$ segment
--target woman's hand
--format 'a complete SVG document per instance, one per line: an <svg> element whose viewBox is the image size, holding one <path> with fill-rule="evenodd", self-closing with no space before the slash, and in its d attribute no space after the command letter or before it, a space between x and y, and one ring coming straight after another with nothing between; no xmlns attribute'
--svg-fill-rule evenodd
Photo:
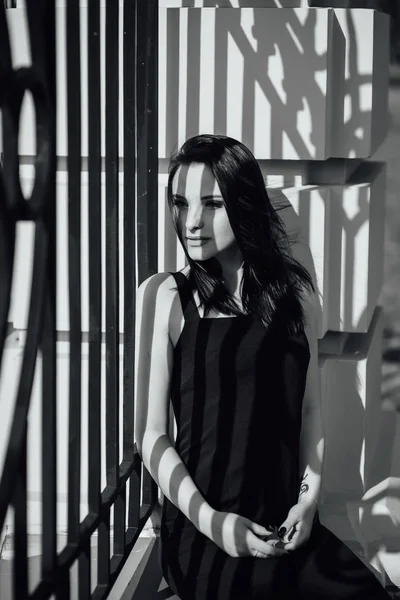
<svg viewBox="0 0 400 600"><path fill-rule="evenodd" d="M315 515L317 509L317 505L315 501L311 500L312 501L303 501L293 506L290 510L286 519L279 529L278 533L283 543L285 549L289 551L293 551L306 543L310 537Z"/></svg>
<svg viewBox="0 0 400 600"><path fill-rule="evenodd" d="M289 554L284 548L277 535L273 531L251 521L235 513L216 511L213 516L211 527L211 533L210 538L225 552L232 557L278 558ZM280 543L280 547L276 545Z"/></svg>

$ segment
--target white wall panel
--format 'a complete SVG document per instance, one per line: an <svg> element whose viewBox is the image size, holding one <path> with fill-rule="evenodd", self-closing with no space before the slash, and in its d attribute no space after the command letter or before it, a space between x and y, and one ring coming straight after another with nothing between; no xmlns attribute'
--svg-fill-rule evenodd
<svg viewBox="0 0 400 600"><path fill-rule="evenodd" d="M400 573L399 569L400 559L400 476L391 476L367 491L360 502L350 502L347 508L352 524L366 556L371 563L375 564L381 575L382 582L386 580L388 575L391 583L400 587ZM400 437L398 434L393 450L398 452L400 448ZM400 417L392 415L392 419ZM398 425L396 431L400 431Z"/></svg>
<svg viewBox="0 0 400 600"><path fill-rule="evenodd" d="M328 77L327 72L331 52L329 42L330 33L328 23L333 17L332 11L302 8L292 9L209 9L160 9L160 28L167 40L166 56L160 61L159 98L160 109L168 105L167 115L173 115L172 123L160 123L159 157L167 157L187 138L200 133L219 133L239 138L260 158L309 159L326 157L326 131L332 117L327 112ZM182 103L182 87L186 95ZM182 55L187 64L180 64ZM318 82L314 75L318 70ZM187 28L187 35L181 35ZM166 134L161 133L165 126Z"/></svg>
<svg viewBox="0 0 400 600"><path fill-rule="evenodd" d="M367 334L351 334L341 356L336 357L321 355L320 361L322 412L325 441L325 455L324 462L322 503L332 504L339 500L343 502L361 498L365 490L365 481L379 437L379 416L381 408L380 397L380 369L382 342L383 315L381 309L377 308Z"/></svg>
<svg viewBox="0 0 400 600"><path fill-rule="evenodd" d="M385 166L381 163L365 163L344 186L331 186L332 202L336 209L336 222L332 221L333 243L341 242L341 259L340 300L333 303L337 310L331 310L329 316L329 329L336 331L353 331L366 332L381 291L383 272L383 247L385 210L384 206L385 188Z"/></svg>
<svg viewBox="0 0 400 600"><path fill-rule="evenodd" d="M347 512L358 539L364 550L364 554L380 570L384 581L386 572L390 579L395 585L400 586L400 428L400 414L392 411L382 411L379 420L379 440L376 446L366 478L366 491L361 500L348 503Z"/></svg>
<svg viewBox="0 0 400 600"><path fill-rule="evenodd" d="M160 64L160 112L168 105L168 115L175 115L172 123L160 123L159 157L167 157L187 138L200 133L219 133L238 138L246 144L259 159L325 159L329 157L368 158L385 138L387 130L386 105L388 86L388 46L389 18L386 14L364 9L311 9L302 8L276 10L264 8L219 9L160 9L160 27L167 42L167 51ZM376 78L379 87L372 88ZM182 87L186 95L182 102ZM185 64L179 64L183 55ZM213 80L213 72L219 76Z"/></svg>
<svg viewBox="0 0 400 600"><path fill-rule="evenodd" d="M335 9L334 11L345 39L343 118L342 126L337 130L335 139L330 156L354 158L371 156L386 137L388 128L388 115L387 111L389 72L389 15L366 9ZM336 98L334 92L331 98Z"/></svg>
<svg viewBox="0 0 400 600"><path fill-rule="evenodd" d="M279 195L284 196L292 206L278 212L283 220L289 235L297 235L297 241L292 248L293 255L306 267L312 276L315 287L318 291L319 301L318 328L318 337L322 338L328 329L329 307L329 300L331 296L331 289L332 275L329 270L330 260L329 228L331 221L330 189L326 187L310 186L301 186L279 190L273 190L269 192L273 203L280 202Z"/></svg>
<svg viewBox="0 0 400 600"><path fill-rule="evenodd" d="M360 332L367 331L381 291L383 270L384 206L383 200L385 192L385 167L383 163L366 163L354 173L346 185L324 186L304 186L293 188L285 188L280 191L291 203L298 216L297 222L291 213L283 214L289 231L298 229L301 233L298 241L309 245L313 259L315 271L315 277L321 296L321 318L319 330L320 339L327 331ZM310 269L304 247L301 243L294 248L300 261L303 253L306 266Z"/></svg>

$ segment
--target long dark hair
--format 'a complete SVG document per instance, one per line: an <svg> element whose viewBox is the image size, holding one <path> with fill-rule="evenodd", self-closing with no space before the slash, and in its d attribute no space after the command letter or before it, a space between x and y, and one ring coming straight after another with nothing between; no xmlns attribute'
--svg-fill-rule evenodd
<svg viewBox="0 0 400 600"><path fill-rule="evenodd" d="M289 237L282 220L270 201L259 165L251 151L239 141L222 135L198 135L187 140L170 160L168 184L168 199L176 232L181 242L190 266L189 283L198 292L200 303L206 314L212 309L228 315L254 314L260 317L266 326L270 326L274 314L274 322L286 328L289 334L295 335L304 330L305 319L300 296L307 287L314 290L312 278L306 269L291 254L290 247L294 240ZM193 162L205 164L212 172L219 186L233 232L244 259L243 278L241 289L242 309L238 306L222 279L220 266L216 259L198 262L192 260L186 250L178 223L177 210L173 203L172 182L179 167Z"/></svg>

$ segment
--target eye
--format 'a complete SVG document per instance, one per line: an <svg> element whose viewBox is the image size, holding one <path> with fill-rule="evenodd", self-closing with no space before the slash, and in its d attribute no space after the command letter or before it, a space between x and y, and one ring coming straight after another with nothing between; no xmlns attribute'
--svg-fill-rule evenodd
<svg viewBox="0 0 400 600"><path fill-rule="evenodd" d="M215 200L211 200L206 203L206 206L211 208L216 209L224 207L224 203L220 201Z"/></svg>
<svg viewBox="0 0 400 600"><path fill-rule="evenodd" d="M178 198L173 198L172 202L173 206L178 208L182 208L187 206L187 202L185 200Z"/></svg>

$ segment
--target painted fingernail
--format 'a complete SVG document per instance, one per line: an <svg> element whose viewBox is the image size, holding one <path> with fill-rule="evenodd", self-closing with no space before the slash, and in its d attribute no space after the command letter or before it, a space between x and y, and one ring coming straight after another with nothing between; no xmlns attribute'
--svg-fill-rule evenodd
<svg viewBox="0 0 400 600"><path fill-rule="evenodd" d="M282 537L283 536L285 535L286 531L287 531L285 527L281 527L278 531L278 536Z"/></svg>

